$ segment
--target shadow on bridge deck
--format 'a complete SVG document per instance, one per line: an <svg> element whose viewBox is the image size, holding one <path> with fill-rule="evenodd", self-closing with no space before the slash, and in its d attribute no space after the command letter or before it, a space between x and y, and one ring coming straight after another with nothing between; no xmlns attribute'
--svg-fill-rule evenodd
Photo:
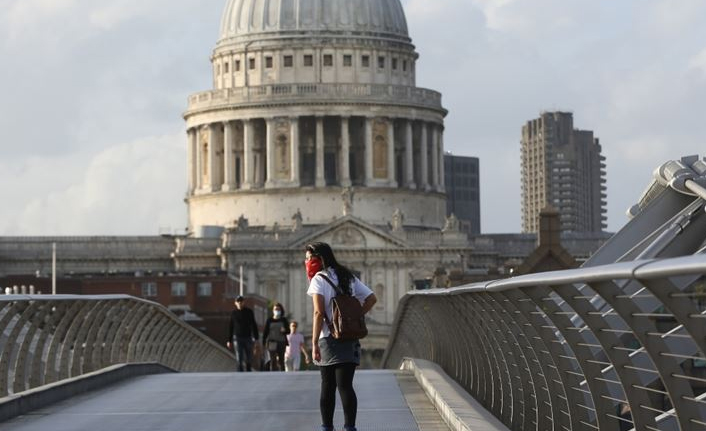
<svg viewBox="0 0 706 431"><path fill-rule="evenodd" d="M14 419L2 424L2 431L80 431L84 430L115 431L185 431L190 430L217 431L263 431L318 430L320 423L318 404L320 376L317 372L296 373L189 373L152 375L134 378L97 391L88 393ZM354 380L359 402L357 426L361 430L418 431L439 431L448 429L411 373L381 370L358 372ZM339 401L334 423L339 430L344 422Z"/></svg>

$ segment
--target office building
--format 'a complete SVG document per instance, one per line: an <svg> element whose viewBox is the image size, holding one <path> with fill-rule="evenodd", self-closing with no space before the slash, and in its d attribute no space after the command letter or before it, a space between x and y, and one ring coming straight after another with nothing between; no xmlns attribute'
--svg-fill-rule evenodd
<svg viewBox="0 0 706 431"><path fill-rule="evenodd" d="M478 236L481 231L479 173L479 159L475 157L460 156L447 153L444 157L445 184L447 196L447 216L453 214L458 218L461 231Z"/></svg>

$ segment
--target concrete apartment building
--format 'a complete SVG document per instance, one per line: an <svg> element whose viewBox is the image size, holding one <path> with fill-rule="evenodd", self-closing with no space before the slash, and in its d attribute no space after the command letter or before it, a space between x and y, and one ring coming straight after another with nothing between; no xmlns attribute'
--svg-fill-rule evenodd
<svg viewBox="0 0 706 431"><path fill-rule="evenodd" d="M600 232L607 228L606 202L605 158L601 153L601 146L592 131L574 129L573 114L568 112L543 112L540 117L529 121L522 127L521 155L522 161L522 232L539 232L539 211L550 205L559 211L562 232Z"/></svg>

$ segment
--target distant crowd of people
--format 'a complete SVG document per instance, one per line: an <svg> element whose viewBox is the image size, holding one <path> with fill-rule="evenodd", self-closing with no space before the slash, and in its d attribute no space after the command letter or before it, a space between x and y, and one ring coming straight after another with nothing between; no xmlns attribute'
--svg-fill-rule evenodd
<svg viewBox="0 0 706 431"><path fill-rule="evenodd" d="M303 355L307 366L311 362L308 352L305 347L305 340L303 334L297 332L298 322L294 321L289 322L286 316L282 304L277 303L272 306L271 314L267 319L264 326L261 348L259 344L259 332L253 311L245 305L245 300L244 296L237 296L234 302L235 309L231 312L227 347L233 350L236 356L238 371L252 371L254 358L258 356L261 362L258 369L269 371L283 371L292 372L301 370L301 355Z"/></svg>

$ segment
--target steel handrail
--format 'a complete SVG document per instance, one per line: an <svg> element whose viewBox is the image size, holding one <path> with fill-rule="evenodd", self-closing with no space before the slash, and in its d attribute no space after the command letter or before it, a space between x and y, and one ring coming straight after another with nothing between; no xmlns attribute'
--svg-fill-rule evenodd
<svg viewBox="0 0 706 431"><path fill-rule="evenodd" d="M397 367L404 357L418 357L438 363L472 395L511 429L535 430L566 429L627 430L631 429L690 430L706 429L706 286L706 254L698 254L666 259L649 259L529 275L453 288L409 292L400 302L383 363L383 367Z"/></svg>
<svg viewBox="0 0 706 431"><path fill-rule="evenodd" d="M160 304L126 295L0 295L0 398L68 378L74 377L116 364L147 362L156 362L178 371L233 371L235 364L234 356L222 346L181 320Z"/></svg>

